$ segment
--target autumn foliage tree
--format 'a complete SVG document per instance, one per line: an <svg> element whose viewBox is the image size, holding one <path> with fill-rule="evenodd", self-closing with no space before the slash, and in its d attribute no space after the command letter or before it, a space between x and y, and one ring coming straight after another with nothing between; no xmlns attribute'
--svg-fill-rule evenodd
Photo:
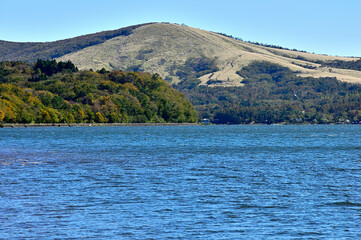
<svg viewBox="0 0 361 240"><path fill-rule="evenodd" d="M0 108L0 122L1 124L5 116L5 114Z"/></svg>

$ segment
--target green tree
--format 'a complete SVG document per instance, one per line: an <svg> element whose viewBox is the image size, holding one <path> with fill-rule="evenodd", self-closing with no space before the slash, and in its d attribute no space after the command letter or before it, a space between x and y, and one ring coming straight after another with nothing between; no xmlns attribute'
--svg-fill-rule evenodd
<svg viewBox="0 0 361 240"><path fill-rule="evenodd" d="M54 96L51 101L52 104L55 109L60 109L64 107L64 99L60 96Z"/></svg>

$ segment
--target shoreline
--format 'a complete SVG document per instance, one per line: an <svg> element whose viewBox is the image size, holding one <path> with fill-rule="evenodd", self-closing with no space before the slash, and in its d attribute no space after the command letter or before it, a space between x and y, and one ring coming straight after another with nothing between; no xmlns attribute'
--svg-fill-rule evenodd
<svg viewBox="0 0 361 240"><path fill-rule="evenodd" d="M3 123L5 124L0 124L0 128L17 128L38 127L108 127L129 126L198 126L202 124L196 123L74 123L70 124L66 123L35 123L29 124L25 123Z"/></svg>
<svg viewBox="0 0 361 240"><path fill-rule="evenodd" d="M65 123L10 123L4 123L0 124L0 128L26 128L55 127L126 127L133 126L137 127L146 126L198 126L221 125L246 125L250 126L255 125L271 125L276 126L297 125L353 125L361 125L360 123L348 123L350 124L342 123L316 124L307 123L301 124L214 124L192 123L71 123L73 124Z"/></svg>

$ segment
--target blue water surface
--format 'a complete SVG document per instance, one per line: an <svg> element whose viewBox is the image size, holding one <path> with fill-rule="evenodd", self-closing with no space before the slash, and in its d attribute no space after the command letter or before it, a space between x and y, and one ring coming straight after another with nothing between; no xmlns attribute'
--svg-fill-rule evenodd
<svg viewBox="0 0 361 240"><path fill-rule="evenodd" d="M0 239L291 239L356 239L361 237L361 125L350 125L262 126L186 126L110 127L8 128L0 129Z"/></svg>

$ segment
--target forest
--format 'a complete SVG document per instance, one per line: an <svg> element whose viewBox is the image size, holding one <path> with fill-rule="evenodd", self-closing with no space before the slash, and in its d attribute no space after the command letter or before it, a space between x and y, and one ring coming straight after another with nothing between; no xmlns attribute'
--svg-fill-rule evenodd
<svg viewBox="0 0 361 240"><path fill-rule="evenodd" d="M197 109L200 118L209 118L211 122L221 124L252 124L256 123L265 124L270 124L285 123L289 124L320 123L324 124L333 123L361 123L361 85L348 83L339 81L335 78L316 78L308 77L304 78L298 76L288 68L275 64L267 62L254 62L237 72L243 79L244 87L217 87L199 86L191 88L183 88L179 85L178 89L182 91Z"/></svg>
<svg viewBox="0 0 361 240"><path fill-rule="evenodd" d="M192 105L183 94L175 90L165 81L160 78L158 74L153 74L138 72L114 71L110 72L103 69L96 71L78 71L77 67L71 62L57 62L53 60L39 60L33 64L18 61L8 62L0 62L0 123L133 123L142 122L166 123L171 122L180 123L197 121L197 115Z"/></svg>

